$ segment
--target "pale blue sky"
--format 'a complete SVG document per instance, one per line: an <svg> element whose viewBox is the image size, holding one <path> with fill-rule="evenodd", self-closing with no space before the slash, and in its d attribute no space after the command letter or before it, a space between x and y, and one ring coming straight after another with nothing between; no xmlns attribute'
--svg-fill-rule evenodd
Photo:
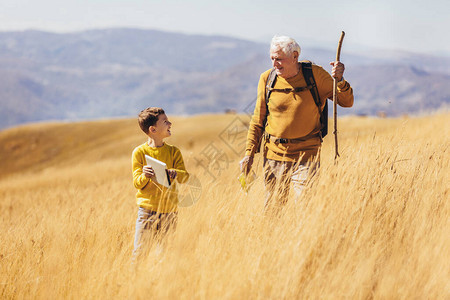
<svg viewBox="0 0 450 300"><path fill-rule="evenodd" d="M438 53L450 55L450 0L444 0L324 0L275 0L271 1L243 0L223 0L219 1L207 0L65 0L0 0L0 31L32 29L46 30L56 32L67 32L89 29L115 27L134 27L148 29L156 29L195 34L217 34L269 42L270 38L277 33L293 36L301 45L312 39L323 42L336 44L342 29L346 32L345 42L355 46L358 44L395 50L409 50L415 52Z"/></svg>

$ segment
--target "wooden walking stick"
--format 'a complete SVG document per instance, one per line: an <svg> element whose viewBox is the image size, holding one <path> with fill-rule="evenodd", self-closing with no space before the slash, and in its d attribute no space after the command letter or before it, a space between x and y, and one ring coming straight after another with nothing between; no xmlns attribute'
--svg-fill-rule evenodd
<svg viewBox="0 0 450 300"><path fill-rule="evenodd" d="M335 159L340 156L338 152L338 148L337 127L337 82L336 78L334 78L333 83L333 113L334 125L334 129L333 133L335 137ZM345 35L345 31L342 31L341 34L339 41L336 56L336 60L334 61L339 61L340 59L340 54L343 40Z"/></svg>

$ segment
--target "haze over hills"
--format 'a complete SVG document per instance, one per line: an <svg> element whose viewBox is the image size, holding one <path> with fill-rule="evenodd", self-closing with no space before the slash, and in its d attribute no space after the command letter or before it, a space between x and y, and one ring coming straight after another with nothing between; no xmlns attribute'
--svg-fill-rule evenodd
<svg viewBox="0 0 450 300"><path fill-rule="evenodd" d="M259 74L269 68L268 44L254 42L221 36L190 35L152 30L124 29L106 29L63 34L36 31L10 32L0 32L0 128L44 120L74 120L132 116L147 106L162 106L171 114L193 114L209 112L222 112L227 109L246 110L254 101ZM355 93L355 106L351 109L341 109L339 114L375 114L380 110L385 111L387 115L414 114L446 107L450 102L450 58L400 52L382 51L355 53L345 47L345 41L341 59L346 65L345 78L351 82ZM309 59L329 70L328 64L335 56L334 49L311 48L303 47L301 59Z"/></svg>

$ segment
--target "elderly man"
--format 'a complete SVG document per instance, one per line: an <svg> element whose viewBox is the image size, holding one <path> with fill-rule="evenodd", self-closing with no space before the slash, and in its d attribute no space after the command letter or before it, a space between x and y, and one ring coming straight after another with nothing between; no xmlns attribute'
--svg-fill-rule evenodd
<svg viewBox="0 0 450 300"><path fill-rule="evenodd" d="M275 36L271 41L270 52L273 68L261 74L258 86L258 94L254 111L250 124L247 139L245 156L240 163L241 170L247 174L251 168L254 156L262 142L264 161L264 175L266 195L266 207L279 207L286 203L291 184L298 197L304 188L308 178L314 173L318 165L322 140L321 131L323 125L320 116L328 98L333 98L333 76L338 81L337 88L338 104L343 107L351 107L353 103L353 91L348 82L343 79L344 65L340 61L331 62L332 68L331 75L321 67L313 64L309 66L318 89L313 88L313 82L305 80L302 63L298 62L300 47L294 39L284 36ZM317 102L313 99L314 90L318 92Z"/></svg>

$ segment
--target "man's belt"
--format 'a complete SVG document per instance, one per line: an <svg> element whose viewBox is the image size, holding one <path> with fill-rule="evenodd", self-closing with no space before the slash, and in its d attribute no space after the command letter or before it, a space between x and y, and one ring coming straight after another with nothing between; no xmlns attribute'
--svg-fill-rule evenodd
<svg viewBox="0 0 450 300"><path fill-rule="evenodd" d="M266 139L270 140L271 142L283 144L292 143L297 143L301 142L314 138L320 138L320 132L306 135L306 136L298 138L291 139L283 138L276 137L271 135L266 132L265 131L265 135Z"/></svg>

